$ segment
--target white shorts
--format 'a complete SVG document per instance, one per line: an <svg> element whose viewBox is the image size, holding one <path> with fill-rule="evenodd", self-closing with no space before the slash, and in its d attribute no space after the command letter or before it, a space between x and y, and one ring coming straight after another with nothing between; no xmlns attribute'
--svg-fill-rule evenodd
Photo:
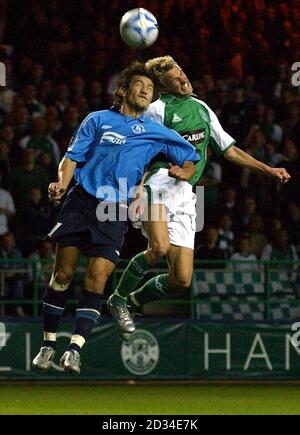
<svg viewBox="0 0 300 435"><path fill-rule="evenodd" d="M167 213L167 223L170 243L174 245L194 249L194 244L196 224L196 195L192 192L192 187L187 181L180 181L168 175L168 169L161 168L146 181L145 186L149 186L151 190L151 204L161 204L165 205ZM134 224L137 229L142 227L141 220ZM146 231L142 228L143 235L147 237Z"/></svg>

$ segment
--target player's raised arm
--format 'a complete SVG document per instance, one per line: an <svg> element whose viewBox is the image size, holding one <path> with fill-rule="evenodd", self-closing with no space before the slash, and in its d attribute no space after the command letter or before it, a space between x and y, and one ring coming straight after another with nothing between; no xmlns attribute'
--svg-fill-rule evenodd
<svg viewBox="0 0 300 435"><path fill-rule="evenodd" d="M238 165L260 173L269 177L274 178L284 184L289 181L291 177L285 169L286 168L273 168L267 165L262 162L257 160L239 148L235 146L231 146L228 150L225 151L224 156L228 160Z"/></svg>

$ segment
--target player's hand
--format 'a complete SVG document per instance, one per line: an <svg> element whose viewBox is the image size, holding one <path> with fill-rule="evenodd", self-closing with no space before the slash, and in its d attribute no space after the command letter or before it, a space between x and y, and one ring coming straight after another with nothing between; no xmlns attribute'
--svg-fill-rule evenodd
<svg viewBox="0 0 300 435"><path fill-rule="evenodd" d="M61 200L67 189L61 182L54 182L56 183L51 183L48 188L48 196L50 201L54 203L59 203Z"/></svg>
<svg viewBox="0 0 300 435"><path fill-rule="evenodd" d="M290 179L291 177L289 173L287 172L285 168L272 168L272 172L271 174L272 176L283 184L287 183Z"/></svg>
<svg viewBox="0 0 300 435"><path fill-rule="evenodd" d="M170 163L168 163L169 169L169 176L176 178L180 180L185 181L189 179L190 175L186 173L186 172L184 169L177 165L174 165Z"/></svg>
<svg viewBox="0 0 300 435"><path fill-rule="evenodd" d="M136 222L139 221L145 209L145 205L143 197L144 190L143 192L143 186L138 186L136 190L135 197L131 204L130 204L128 212L129 217L132 222Z"/></svg>

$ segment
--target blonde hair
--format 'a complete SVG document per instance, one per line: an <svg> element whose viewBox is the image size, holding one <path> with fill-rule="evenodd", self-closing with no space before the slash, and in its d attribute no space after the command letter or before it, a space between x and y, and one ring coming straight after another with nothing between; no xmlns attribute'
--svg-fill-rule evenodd
<svg viewBox="0 0 300 435"><path fill-rule="evenodd" d="M165 86L164 74L170 70L175 66L177 66L177 64L171 56L168 55L151 59L149 59L145 64L146 68L150 70L152 74L154 74L157 79L161 87Z"/></svg>

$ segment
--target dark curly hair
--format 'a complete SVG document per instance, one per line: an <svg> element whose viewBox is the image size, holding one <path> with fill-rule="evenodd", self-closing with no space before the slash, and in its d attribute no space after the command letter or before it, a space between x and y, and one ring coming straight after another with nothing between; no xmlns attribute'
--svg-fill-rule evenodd
<svg viewBox="0 0 300 435"><path fill-rule="evenodd" d="M123 98L120 93L120 89L125 90L129 88L131 81L133 76L138 75L144 76L149 78L154 84L154 88L153 101L158 98L158 82L154 74L148 69L146 67L144 63L137 61L135 61L125 69L118 74L117 79L117 87L113 94L113 105L118 109L122 107Z"/></svg>

